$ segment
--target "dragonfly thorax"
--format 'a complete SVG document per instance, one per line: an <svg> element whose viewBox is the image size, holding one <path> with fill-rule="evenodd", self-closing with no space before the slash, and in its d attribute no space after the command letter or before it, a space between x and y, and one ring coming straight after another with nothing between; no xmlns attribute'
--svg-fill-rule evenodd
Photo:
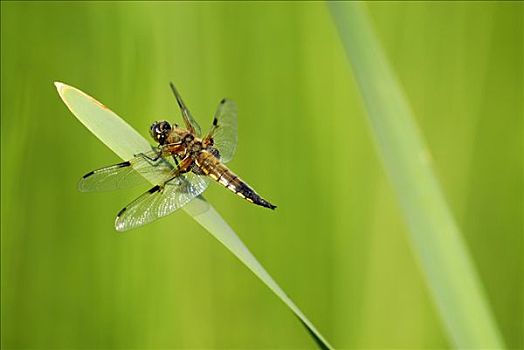
<svg viewBox="0 0 524 350"><path fill-rule="evenodd" d="M189 148L190 152L200 152L202 149L202 145L201 141L197 140L196 140L191 143Z"/></svg>

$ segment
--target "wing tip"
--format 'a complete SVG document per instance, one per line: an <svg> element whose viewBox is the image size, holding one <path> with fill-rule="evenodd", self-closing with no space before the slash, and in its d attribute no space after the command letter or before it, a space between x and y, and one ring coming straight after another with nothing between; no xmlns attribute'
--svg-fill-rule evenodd
<svg viewBox="0 0 524 350"><path fill-rule="evenodd" d="M170 87L173 93L174 94L178 104L181 109L185 109L186 108L184 102L183 102L181 97L173 82L169 82Z"/></svg>
<svg viewBox="0 0 524 350"><path fill-rule="evenodd" d="M115 221L115 227L116 231L121 232L128 230L128 229L120 220L122 216L127 209L127 207L122 208L117 214Z"/></svg>
<svg viewBox="0 0 524 350"><path fill-rule="evenodd" d="M95 174L95 171L91 171L82 176L77 185L77 187L78 191L83 192L91 192L96 191L96 189L90 188L88 187L90 186L86 186L85 180Z"/></svg>
<svg viewBox="0 0 524 350"><path fill-rule="evenodd" d="M86 188L85 183L85 179L92 175L93 172L90 172L82 177L79 181L77 185L77 190L80 192L90 192L88 188Z"/></svg>

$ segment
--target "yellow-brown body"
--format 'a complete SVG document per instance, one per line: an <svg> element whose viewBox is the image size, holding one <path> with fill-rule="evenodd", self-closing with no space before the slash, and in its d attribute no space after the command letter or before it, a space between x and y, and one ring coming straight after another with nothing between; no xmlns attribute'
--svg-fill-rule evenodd
<svg viewBox="0 0 524 350"><path fill-rule="evenodd" d="M272 209L277 207L273 205L259 196L252 188L243 181L216 157L210 152L205 150L201 150L195 160L195 163L202 172L225 187L239 196L255 204L263 206Z"/></svg>

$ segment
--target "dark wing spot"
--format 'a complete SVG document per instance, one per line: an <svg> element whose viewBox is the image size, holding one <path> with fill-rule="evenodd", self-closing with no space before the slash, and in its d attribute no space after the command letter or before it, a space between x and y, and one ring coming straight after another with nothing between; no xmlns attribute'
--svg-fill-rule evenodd
<svg viewBox="0 0 524 350"><path fill-rule="evenodd" d="M175 86L171 81L170 83L169 83L172 90L176 98L178 104L181 109L183 109L184 108L179 98L179 96Z"/></svg>
<svg viewBox="0 0 524 350"><path fill-rule="evenodd" d="M216 126L218 125L218 121L217 118L214 118L213 121L213 126L217 127Z"/></svg>
<svg viewBox="0 0 524 350"><path fill-rule="evenodd" d="M126 207L122 209L118 212L117 217L117 218L121 217L123 213L128 209Z"/></svg>
<svg viewBox="0 0 524 350"><path fill-rule="evenodd" d="M96 172L92 171L88 173L83 176L84 179L94 174Z"/></svg>
<svg viewBox="0 0 524 350"><path fill-rule="evenodd" d="M159 191L160 189L160 185L157 185L155 186L148 191L150 193L154 193Z"/></svg>
<svg viewBox="0 0 524 350"><path fill-rule="evenodd" d="M220 104L224 104L226 102L226 98L223 98L220 102Z"/></svg>

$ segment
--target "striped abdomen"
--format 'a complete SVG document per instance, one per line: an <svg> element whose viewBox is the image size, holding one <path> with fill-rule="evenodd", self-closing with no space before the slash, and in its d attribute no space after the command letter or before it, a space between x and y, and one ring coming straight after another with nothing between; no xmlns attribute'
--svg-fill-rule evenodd
<svg viewBox="0 0 524 350"><path fill-rule="evenodd" d="M262 198L249 186L217 159L214 155L207 151L202 151L200 153L195 161L197 166L207 175L241 197L255 204L272 209L277 207Z"/></svg>

